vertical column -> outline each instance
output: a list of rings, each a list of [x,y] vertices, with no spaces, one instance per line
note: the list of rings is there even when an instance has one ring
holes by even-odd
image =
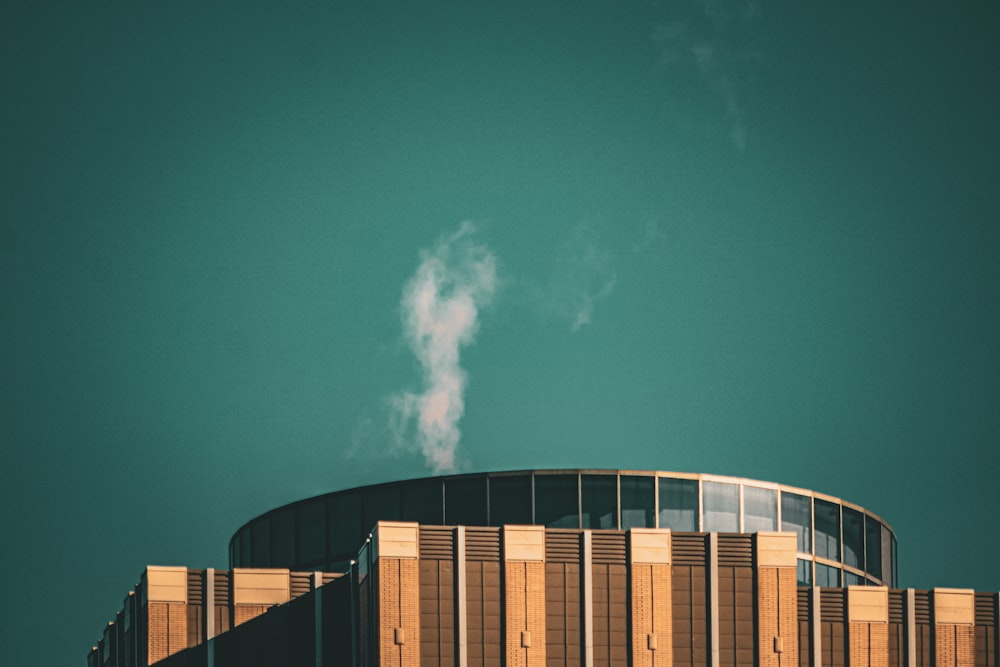
[[[545,588],[544,554],[545,548],[545,529],[541,526],[503,526],[503,538],[506,666],[511,667],[544,667],[546,661]]]
[[[467,588],[466,539],[466,531],[465,526],[458,526],[456,530],[455,552],[454,556],[456,583],[456,619],[458,650],[458,667],[468,667],[468,611]]]
[[[377,631],[378,665],[406,667],[420,664],[419,573],[418,523],[379,521],[373,533],[374,565],[377,586],[375,607],[378,614]]]
[[[593,538],[591,530],[583,530],[582,566],[583,586],[583,628],[584,642],[583,651],[584,667],[593,667],[594,661],[594,597],[593,574]]]
[[[322,667],[323,662],[322,658],[323,654],[323,630],[322,599],[323,573],[319,571],[313,573],[312,588],[314,603],[314,663],[315,667]]]
[[[205,571],[205,588],[203,608],[203,612],[205,621],[206,667],[214,667],[214,642],[213,640],[216,635],[215,616],[215,568],[207,568]]]
[[[148,566],[143,576],[144,599],[147,606],[147,654],[149,665],[187,648],[187,567],[175,567]]]
[[[710,532],[709,537],[709,607],[710,629],[710,667],[720,667],[720,649],[719,645],[720,637],[719,602],[719,573],[718,556],[719,548],[717,532]]]
[[[914,588],[908,588],[906,591],[906,614],[905,618],[906,636],[906,659],[907,667],[916,667],[917,663],[916,636],[915,592]]]
[[[797,545],[797,534],[790,532],[758,532],[755,536],[755,557],[756,599],[758,618],[757,658],[759,667],[797,667],[799,660],[797,612],[798,608],[796,555]]]
[[[934,588],[933,593],[933,616],[935,639],[935,667],[974,667],[975,658],[974,591],[969,589]]]
[[[673,667],[672,601],[672,584],[670,530],[632,528],[628,532],[632,628],[631,636],[633,665],[637,667]]]
[[[888,587],[869,587],[852,585],[847,588],[848,656],[848,662],[851,667],[889,667],[888,610]]]
[[[821,590],[819,586],[813,586],[811,590],[810,605],[811,605],[810,616],[811,639],[813,667],[822,667],[822,635]],[[915,667],[915,665],[910,665],[910,667]]]

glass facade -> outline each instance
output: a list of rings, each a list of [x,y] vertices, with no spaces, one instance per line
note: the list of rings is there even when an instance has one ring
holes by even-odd
[[[797,562],[797,585],[804,586],[812,586],[812,561],[799,559]]]
[[[797,550],[801,553],[811,553],[812,513],[812,498],[787,492],[782,492],[781,496],[782,524],[781,531],[793,531],[797,533]]]
[[[612,475],[582,475],[581,480],[581,502],[582,506],[581,523],[583,528],[598,529],[617,529],[617,509],[618,505],[617,494],[617,477]]]
[[[276,509],[245,524],[230,541],[230,567],[287,567],[300,570],[346,567],[378,520],[404,520],[430,525],[482,525],[529,524],[599,530],[661,527],[684,532],[720,532],[793,531],[797,534],[798,582],[826,586],[854,583],[898,583],[896,541],[891,529],[876,517],[834,499],[813,498],[807,491],[781,489],[748,480],[715,476],[679,477],[666,473],[644,473],[595,470],[472,474],[412,480],[332,493]]]
[[[659,526],[677,531],[689,531],[693,532],[698,530],[699,506],[699,482],[695,479],[682,479],[663,477],[659,479]]]
[[[703,531],[708,532],[739,532],[739,485],[707,481],[702,483],[703,489]]]
[[[656,528],[655,505],[655,478],[648,476],[623,476],[620,479],[621,513],[621,526],[623,530],[631,528]]]
[[[816,556],[840,562],[840,505],[827,501],[816,499],[814,503]]]
[[[777,529],[777,494],[775,490],[755,487],[746,485],[744,489],[744,521],[743,532],[773,531]]]

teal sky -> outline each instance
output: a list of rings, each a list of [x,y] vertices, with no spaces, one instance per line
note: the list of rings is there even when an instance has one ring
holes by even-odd
[[[902,585],[1000,588],[996,570],[1000,417],[1000,10],[994,2],[689,2],[116,2],[12,2],[0,11],[0,512],[5,664],[80,664],[146,563],[225,567],[228,537],[247,519],[279,504],[353,485],[429,474],[412,421],[402,430],[393,397],[425,391],[424,372],[407,338],[400,300],[423,259],[470,220],[465,241],[496,261],[495,285],[479,309],[456,366],[465,377],[456,461],[461,470],[596,467],[715,472],[797,485],[853,501],[883,516],[897,531]]]

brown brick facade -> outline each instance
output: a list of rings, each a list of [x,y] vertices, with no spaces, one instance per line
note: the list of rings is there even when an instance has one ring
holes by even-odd
[[[667,564],[633,564],[631,575],[632,653],[633,660],[632,664],[636,667],[672,667],[673,663],[672,636],[673,616],[672,601],[672,581],[671,566]]]
[[[379,646],[379,664],[385,667],[408,667],[420,664],[420,617],[418,560],[414,558],[394,558],[380,557],[377,564],[378,572]]]
[[[889,667],[889,623],[850,622],[848,631],[849,664],[853,667]]]
[[[509,667],[545,667],[546,660],[545,587],[545,574],[544,563],[540,561],[506,561],[505,566],[505,589],[506,659],[505,664]]]
[[[798,591],[795,578],[797,573],[791,568],[768,568],[758,568],[757,575],[758,637],[758,659],[760,667],[799,667]]]
[[[147,650],[148,660],[150,664],[163,659],[188,647],[188,636],[187,605],[183,603],[149,602],[147,608],[148,621]]]
[[[935,624],[935,667],[975,667],[975,629],[973,625],[939,623]]]

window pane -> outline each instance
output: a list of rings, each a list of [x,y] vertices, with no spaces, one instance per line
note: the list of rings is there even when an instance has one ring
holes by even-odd
[[[371,489],[363,494],[363,515],[362,528],[366,535],[374,530],[377,522],[381,520],[390,521],[397,521],[401,519],[400,506],[400,493],[397,487]]]
[[[445,523],[449,525],[482,526],[487,524],[487,493],[485,476],[465,479],[445,480]]]
[[[864,533],[863,516],[860,512],[844,506],[843,511],[843,522],[844,564],[860,569],[863,568],[863,557]]]
[[[577,481],[576,475],[537,475],[535,479],[535,523],[549,527],[572,528],[579,528]]]
[[[801,560],[797,560],[797,585],[802,586],[812,586],[812,561]]]
[[[325,502],[315,501],[300,505],[297,509],[297,522],[296,531],[298,552],[297,557],[297,563],[310,566],[322,564],[326,559],[325,549],[326,545],[325,533],[326,529],[325,516]]]
[[[782,492],[781,496],[782,508],[782,531],[794,531],[798,534],[797,545],[797,551],[804,553],[811,553],[811,497]]]
[[[582,491],[582,527],[594,529],[614,529],[618,528],[616,519],[617,509],[617,477],[612,475],[590,476],[586,475],[581,477]]]
[[[239,563],[239,567],[251,567],[252,560],[251,553],[251,534],[249,530],[244,530],[241,534],[240,538],[239,551],[240,558]]]
[[[844,586],[855,585],[864,585],[864,579],[860,576],[846,571],[843,573],[844,581]]]
[[[677,531],[698,531],[698,481],[687,479],[675,479],[663,477],[659,479],[659,494],[660,510],[659,523],[661,528],[667,528]]]
[[[839,568],[836,568],[816,563],[816,585],[823,587],[841,587],[840,576],[841,572]]]
[[[815,524],[816,555],[840,562],[840,506],[834,503],[816,499],[814,504]]]
[[[270,567],[291,568],[294,564],[294,515],[292,510],[284,510],[273,515],[271,521],[271,558]]]
[[[891,587],[898,587],[898,573],[897,550],[897,541],[893,534],[891,537],[891,552],[892,559]]]
[[[360,495],[356,492],[329,497],[327,505],[327,546],[331,561],[348,560],[356,558],[359,549],[367,533],[367,529],[362,528]]]
[[[738,532],[738,508],[739,502],[737,485],[713,482],[703,482],[704,528],[705,532]]]
[[[866,515],[865,520],[866,538],[865,542],[866,554],[866,571],[878,579],[882,578],[881,530],[881,524],[871,517]]]
[[[503,477],[491,477],[489,481],[489,496],[490,500],[489,513],[490,526],[501,526],[507,524],[533,524],[532,513],[532,496],[530,476],[505,476]]]
[[[882,533],[882,539],[881,543],[882,553],[882,564],[883,582],[887,585],[893,585],[893,579],[894,567],[892,551],[892,540],[891,533],[887,527],[883,525],[881,529]]]
[[[621,526],[622,530],[634,527],[638,528],[655,527],[654,507],[655,503],[654,477],[646,476],[621,476],[620,480],[621,488]]]
[[[771,531],[776,531],[777,517],[776,494],[775,490],[759,488],[751,486],[744,486],[744,532]]]
[[[263,519],[255,522],[251,527],[252,555],[252,563],[251,567],[263,568],[270,567],[270,519]]]
[[[401,488],[402,504],[402,517],[404,521],[410,521],[430,525],[441,525],[443,521],[443,494],[441,480],[432,479],[427,481],[407,484]]]

